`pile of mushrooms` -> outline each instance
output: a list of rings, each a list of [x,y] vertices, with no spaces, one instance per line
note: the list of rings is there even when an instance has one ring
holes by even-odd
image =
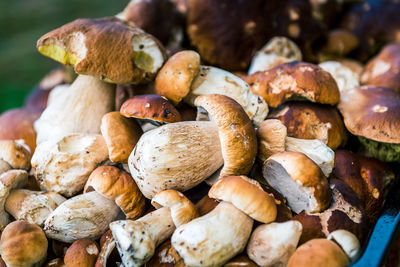
[[[38,52],[66,66],[50,72],[32,92],[24,107],[0,114],[0,265],[15,266],[200,266],[346,266],[358,259],[372,227],[378,218],[395,175],[386,162],[400,162],[400,145],[399,44],[390,44],[365,66],[344,57],[358,46],[357,36],[345,29],[331,29],[322,48],[313,54],[313,42],[320,38],[342,6],[339,0],[332,9],[317,1],[288,1],[287,5],[272,1],[259,1],[259,7],[251,1],[225,1],[132,0],[120,14],[107,18],[78,19],[44,35],[37,42]],[[271,20],[266,12],[275,11],[280,22]],[[302,59],[325,59],[318,66]],[[193,50],[187,50],[186,37],[191,42]]]

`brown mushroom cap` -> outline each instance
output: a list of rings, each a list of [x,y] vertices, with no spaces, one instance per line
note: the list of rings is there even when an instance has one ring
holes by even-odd
[[[360,86],[343,94],[339,105],[339,109],[344,118],[344,122],[346,127],[352,134],[381,142],[396,144],[400,144],[400,94],[388,88],[371,86]]]
[[[203,95],[196,98],[195,105],[203,107],[207,111],[214,122],[218,125],[219,135],[224,163],[223,170],[222,168],[220,176],[239,175],[247,175],[254,163],[257,152],[257,139],[255,131],[248,116],[240,105],[234,100],[229,97],[222,95],[211,94],[209,95]]]
[[[375,57],[369,61],[365,67],[361,76],[361,80],[362,84],[378,86],[383,87],[387,87],[392,89],[398,93],[400,93],[400,75],[399,71],[400,65],[400,43],[391,43],[383,48],[379,54]]]
[[[287,128],[288,136],[303,139],[316,139],[320,140],[331,148],[335,149],[340,146],[345,144],[347,140],[347,133],[342,119],[338,110],[334,107],[312,103],[302,102],[290,102],[278,110],[270,114],[268,118],[279,119]]]
[[[255,220],[265,223],[273,222],[276,219],[277,211],[274,198],[267,194],[262,188],[258,182],[245,176],[227,176],[229,177],[224,177],[217,181],[211,188],[208,194],[210,198],[218,199],[218,200],[230,202],[237,208],[247,214]]]
[[[164,49],[154,37],[137,28],[130,27],[126,25],[119,19],[112,17],[107,18],[89,19],[78,19],[46,34],[38,40],[37,45],[39,52],[55,60],[67,65],[73,65],[75,70],[79,74],[84,74],[98,77],[106,81],[116,83],[138,83],[146,79],[151,79],[162,65],[165,57]]]
[[[14,169],[23,169],[30,170],[30,164],[31,154],[30,149],[24,142],[24,140],[14,141],[16,140],[0,140],[0,158],[6,162]]]
[[[4,229],[1,235],[0,248],[2,259],[6,262],[7,266],[32,266],[36,264],[40,265],[45,260],[48,246],[48,242],[42,229],[38,226],[34,224],[30,224],[24,221],[15,221],[7,225]]]
[[[319,66],[309,63],[295,61],[282,64],[263,72],[259,72],[248,76],[244,79],[250,86],[254,93],[263,97],[270,107],[277,107],[281,104],[290,100],[294,100],[299,98],[323,104],[337,104],[340,98],[340,94],[336,82],[333,77]]]
[[[325,239],[313,239],[304,244],[297,248],[296,252],[290,257],[287,267],[318,267],[322,266],[329,267],[343,267],[347,266],[351,263],[348,258],[341,248],[332,241]]]
[[[189,93],[192,82],[195,77],[199,71],[200,65],[200,57],[198,53],[194,51],[190,50],[185,50],[177,53],[170,57],[161,69],[157,75],[155,81],[155,93],[164,96],[168,99],[175,104],[177,104]]]
[[[143,131],[139,124],[133,119],[127,118],[123,116],[117,111],[105,114],[102,119],[100,129],[108,148],[110,161],[117,162],[127,163],[129,156],[143,132]]]
[[[378,217],[382,208],[388,187],[394,179],[394,174],[388,165],[378,160],[358,155],[350,151],[342,150],[337,150],[335,153],[335,162],[334,169],[331,176],[338,179],[348,184],[355,192],[359,198],[364,204],[365,211],[370,220],[373,224]]]
[[[269,119],[262,122],[257,130],[258,146],[258,158],[263,162],[272,155],[276,153],[285,151],[285,146],[287,134],[287,130],[286,126],[282,124],[282,122],[276,119]]]
[[[313,213],[322,211],[329,207],[331,199],[331,194],[327,179],[317,164],[305,155],[298,152],[282,152],[273,155],[264,162],[263,171],[263,177],[267,180],[268,184],[284,196],[287,200],[289,205],[294,212],[298,213],[304,210],[306,210]]]
[[[74,267],[78,266],[83,267],[91,267],[93,266],[100,251],[99,246],[95,241],[88,239],[81,239],[76,241],[70,246],[66,252],[64,259],[64,264],[65,262],[66,267]]]
[[[130,174],[127,173],[113,166],[105,166],[105,165],[97,168],[91,173],[85,186],[84,193],[94,190],[110,199],[115,200],[116,204],[120,207],[129,219],[136,219],[145,211],[145,199]]]
[[[121,107],[120,112],[123,116],[127,117],[131,117],[141,119],[146,119],[154,121],[170,123],[175,122],[181,121],[181,117],[179,113],[173,105],[165,98],[159,95],[155,94],[148,95],[138,95],[131,98],[124,102],[124,103]]]

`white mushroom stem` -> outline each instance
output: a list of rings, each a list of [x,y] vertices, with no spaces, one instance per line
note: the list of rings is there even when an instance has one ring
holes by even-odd
[[[145,263],[152,257],[157,246],[171,236],[175,228],[175,226],[170,213],[170,209],[166,207],[163,207],[155,211],[154,211],[135,221],[129,220],[124,220],[112,222],[110,226],[113,236],[117,244],[117,247],[123,263],[125,267],[130,267],[141,266]]]
[[[228,202],[221,202],[216,208],[209,213],[177,228],[171,239],[172,245],[184,260],[186,265],[191,266],[220,266],[237,254],[243,251],[251,232],[253,223],[253,219],[237,208],[232,204]]]

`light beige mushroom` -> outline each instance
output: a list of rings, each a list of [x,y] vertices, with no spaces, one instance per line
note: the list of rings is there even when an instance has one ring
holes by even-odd
[[[24,189],[16,189],[11,192],[5,203],[5,210],[12,215],[15,219],[20,220],[24,220],[32,224],[36,224],[42,227],[44,222],[51,212],[57,208],[60,204],[66,200],[66,199],[57,193],[53,192],[33,191],[28,190]]]
[[[2,174],[6,172],[11,169],[13,168],[5,161],[1,159],[0,160],[0,174]]]
[[[130,156],[128,161],[130,172],[142,193],[145,197],[150,199],[158,192],[168,189],[175,189],[181,191],[185,191],[197,185],[207,178],[219,168],[223,165],[223,160],[217,125],[212,122],[205,122],[185,121],[187,122],[170,123],[147,132],[142,135]]]
[[[87,238],[94,239],[98,238],[107,230],[109,223],[116,219],[120,211],[121,211],[114,201],[96,192],[91,192],[73,197],[65,201],[59,206],[49,215],[44,224],[44,230],[47,236],[47,237],[64,242],[71,243],[79,239]]]
[[[30,166],[31,152],[29,147],[25,144],[24,140],[0,140],[0,159],[8,164],[11,168],[16,169],[22,169],[29,170]]]
[[[129,220],[116,221],[111,223],[110,227],[124,266],[140,266],[147,262],[153,256],[156,247],[170,237],[177,227],[190,221],[197,216],[197,211],[195,207],[184,195],[177,191],[173,190],[165,190],[155,195],[152,201],[152,205],[159,209],[150,213],[135,221]]]
[[[359,86],[359,75],[348,67],[339,62],[335,61],[328,61],[321,63],[318,65],[326,71],[330,73],[335,80],[341,93],[345,92],[346,91],[351,90],[358,86]]]
[[[108,155],[108,149],[103,137],[96,134],[72,134],[46,141],[40,144],[35,151],[31,161],[33,172],[40,185],[42,190],[54,191],[68,197],[75,195],[82,190],[91,172],[96,168],[98,164],[107,159]]]
[[[350,260],[351,262],[355,262],[359,257],[361,254],[361,246],[360,242],[356,236],[352,233],[346,230],[341,229],[332,232],[328,235],[327,239],[332,241],[339,245],[346,254]]]
[[[263,267],[272,266],[286,266],[290,256],[294,253],[300,238],[302,231],[302,224],[296,221],[289,221],[281,223],[274,223],[259,225],[253,232],[247,246],[247,253],[250,259],[257,263],[258,265]]]

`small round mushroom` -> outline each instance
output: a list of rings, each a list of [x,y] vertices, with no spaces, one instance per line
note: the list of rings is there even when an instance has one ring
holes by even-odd
[[[359,241],[355,235],[348,231],[344,230],[337,230],[332,232],[328,235],[327,239],[332,241],[339,245],[346,254],[351,261],[351,262],[355,262],[361,254],[361,246]]]
[[[351,69],[340,62],[336,61],[326,61],[319,64],[320,67],[331,74],[335,80],[341,93],[341,94],[345,91],[354,89],[355,87],[359,86],[359,75]]]
[[[114,162],[127,163],[129,156],[143,132],[142,128],[140,126],[134,119],[130,119],[123,116],[117,111],[105,114],[102,119],[100,128],[103,136],[107,145],[109,153],[109,159]]]
[[[164,123],[170,123],[177,122],[181,121],[181,117],[179,113],[173,105],[166,98],[156,94],[149,95],[137,95],[125,101],[121,107],[120,112],[122,116],[129,117],[140,119],[145,119],[154,122],[158,125]]]
[[[259,225],[253,232],[247,246],[247,253],[250,259],[257,263],[258,265],[263,267],[272,266],[286,266],[290,256],[294,253],[300,238],[302,230],[302,224],[296,221],[289,221],[282,223],[274,223]]]
[[[369,153],[373,156],[383,161],[396,162],[400,161],[400,130],[400,95],[391,89],[383,87],[367,86],[361,86],[342,94],[339,109],[344,119],[345,126],[352,134],[356,135]]]
[[[136,219],[145,211],[145,199],[131,176],[126,172],[112,166],[100,166],[91,173],[84,189],[84,194],[93,190],[99,193],[110,199],[115,200],[116,204],[120,207],[128,219]]]
[[[181,51],[171,56],[163,66],[157,75],[155,81],[155,93],[164,96],[169,99],[172,103],[177,104],[185,97],[186,97],[190,90],[192,82],[196,75],[198,74],[200,66],[200,57],[198,53],[194,51],[190,50],[184,50],[186,51]]]
[[[274,37],[269,40],[267,44],[260,49],[255,55],[252,60],[247,74],[252,74],[261,71],[265,71],[278,65],[284,63],[294,61],[302,61],[302,56],[301,51],[297,45],[289,39],[285,37]]]
[[[313,213],[322,211],[329,207],[331,200],[331,193],[327,179],[319,167],[309,158],[305,155],[299,152],[282,152],[273,155],[264,162],[263,171],[263,175],[268,184],[284,196],[287,200],[290,207],[295,213],[299,213],[304,210]]]
[[[98,256],[100,251],[98,245],[95,241],[88,239],[81,239],[76,241],[70,246],[66,252],[64,259],[64,264],[65,262],[66,267],[77,267],[75,266],[84,267],[93,267]]]
[[[152,201],[152,205],[158,209],[146,215],[135,221],[129,220],[116,221],[111,223],[110,227],[118,248],[122,261],[125,266],[140,266],[146,263],[153,256],[156,247],[169,238],[177,227],[188,222],[197,217],[197,211],[195,207],[184,195],[177,191],[173,190],[165,190],[155,195]]]
[[[195,105],[204,108],[212,119],[218,126],[219,137],[221,144],[222,154],[224,161],[224,165],[220,173],[220,176],[242,175],[247,175],[254,163],[257,152],[257,140],[255,131],[248,116],[240,105],[235,100],[223,95],[211,95],[203,95],[196,98]]]
[[[338,104],[340,96],[339,90],[335,81],[331,75],[318,66],[310,63],[294,61],[294,62],[281,64],[271,69],[261,72],[255,73],[246,77],[245,80],[250,86],[252,91],[263,98],[271,107],[277,107],[281,104],[290,100],[303,99],[313,102],[324,104]]]
[[[23,220],[33,224],[36,224],[42,227],[46,219],[60,204],[66,200],[66,199],[57,193],[53,192],[33,191],[28,190],[24,189],[16,189],[11,192],[7,199],[5,203],[5,210],[12,215],[15,219],[19,220]]]
[[[192,266],[221,266],[231,258],[244,250],[252,229],[254,219],[261,222],[268,223],[276,219],[277,212],[274,199],[263,190],[257,181],[248,178],[244,176],[229,176],[220,179],[213,185],[209,192],[209,196],[222,201],[217,207],[207,214],[177,228],[171,239],[172,244],[178,253],[184,260],[185,264]]]
[[[0,243],[0,251],[2,258],[7,265],[8,266],[17,266],[21,267],[40,266],[44,263],[47,254],[48,242],[44,233],[39,226],[22,221],[14,221],[8,225],[2,232]]]
[[[349,260],[346,255],[341,249],[338,245],[331,241],[326,239],[313,239],[304,244],[300,246],[290,258],[287,267],[318,267],[322,266],[331,267],[344,267],[350,264]]]
[[[9,164],[11,168],[16,169],[22,169],[29,170],[30,168],[31,153],[30,148],[26,145],[24,140],[23,139],[19,140],[0,140],[0,159],[1,159]]]

